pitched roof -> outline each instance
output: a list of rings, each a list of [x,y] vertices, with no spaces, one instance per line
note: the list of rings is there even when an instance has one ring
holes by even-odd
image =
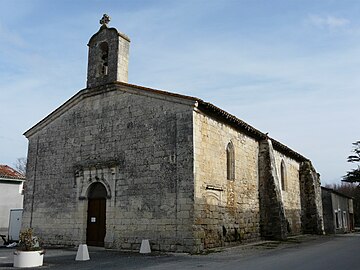
[[[329,188],[321,186],[321,189],[327,191],[329,191],[330,192],[338,195],[344,197],[351,199],[352,199],[354,198],[343,193],[338,191],[331,188]]]
[[[258,130],[235,116],[208,102],[206,102],[201,99],[194,97],[170,92],[162,90],[158,90],[141,86],[131,84],[122,82],[115,82],[119,85],[129,86],[157,94],[165,95],[184,99],[192,101],[197,102],[197,107],[201,110],[211,115],[216,117],[237,129],[242,131],[251,136],[259,140],[266,139],[270,139],[273,145],[274,149],[280,152],[285,153],[296,160],[301,161],[307,161],[308,159],[285,145],[274,139],[269,137],[264,133]]]
[[[79,102],[81,100],[89,96],[101,94],[108,91],[114,91],[118,88],[125,91],[128,91],[132,89],[136,89],[144,91],[143,93],[148,93],[184,101],[187,103],[193,103],[197,108],[205,113],[214,117],[232,126],[236,129],[241,131],[259,140],[266,139],[271,139],[274,149],[289,156],[299,161],[307,161],[308,159],[290,148],[274,139],[269,137],[264,133],[256,129],[245,122],[214,105],[198,98],[156,89],[136,85],[123,82],[115,82],[92,88],[86,88],[80,91],[38,123],[23,134],[28,138],[42,128],[42,126],[51,121]]]
[[[278,152],[284,153],[298,161],[308,161],[308,159],[285,145],[274,139],[269,137],[268,135],[258,130],[240,119],[233,115],[232,115],[216,106],[210,103],[200,100],[199,103],[198,108],[207,112],[207,113],[219,118],[224,122],[225,122],[237,129],[242,131],[247,134],[259,140],[270,139],[275,150],[280,151]]]
[[[6,165],[0,165],[0,179],[4,178],[5,179],[12,179],[21,180],[25,180],[25,176],[19,172],[12,168]]]

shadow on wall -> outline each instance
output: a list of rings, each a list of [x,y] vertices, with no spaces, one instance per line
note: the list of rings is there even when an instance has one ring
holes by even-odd
[[[195,235],[201,242],[204,248],[204,249],[230,245],[237,243],[244,243],[259,240],[261,237],[261,226],[259,210],[247,210],[237,209],[215,205],[201,204],[196,212],[195,225],[196,228]],[[293,209],[289,210],[286,210],[286,216],[288,223],[288,235],[296,235],[301,233],[300,209]]]

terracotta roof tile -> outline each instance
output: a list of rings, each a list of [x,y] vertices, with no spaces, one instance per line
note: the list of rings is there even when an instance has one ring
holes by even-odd
[[[6,165],[0,165],[0,178],[13,179],[18,179],[25,180],[25,176],[19,172],[12,168]]]

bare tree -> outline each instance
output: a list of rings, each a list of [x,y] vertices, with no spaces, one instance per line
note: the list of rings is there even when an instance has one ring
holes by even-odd
[[[27,162],[27,158],[23,157],[19,158],[18,157],[15,164],[15,168],[16,170],[24,175],[26,175],[26,168]]]

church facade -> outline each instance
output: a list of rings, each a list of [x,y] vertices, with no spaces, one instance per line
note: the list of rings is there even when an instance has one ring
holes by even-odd
[[[237,118],[212,104],[197,98],[133,85],[127,82],[130,38],[107,25],[109,17],[103,16],[101,29],[89,41],[88,77],[86,87],[25,133],[29,141],[27,181],[24,205],[23,227],[33,227],[47,245],[77,245],[83,243],[111,248],[137,250],[143,239],[149,239],[153,250],[184,252],[199,252],[209,248],[261,239],[285,239],[289,235],[308,233],[323,234],[323,227],[320,180],[310,160]]]

